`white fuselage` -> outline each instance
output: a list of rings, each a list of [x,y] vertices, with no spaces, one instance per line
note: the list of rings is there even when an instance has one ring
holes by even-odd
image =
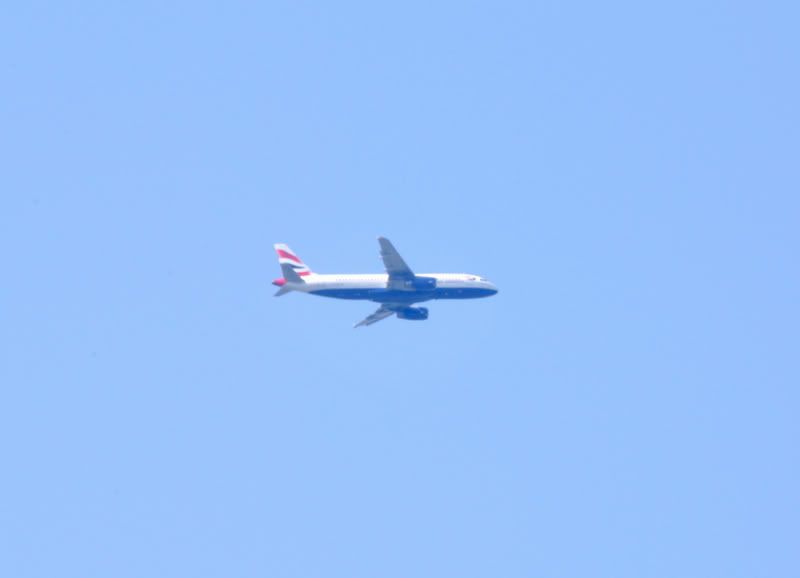
[[[477,275],[441,273],[417,274],[418,278],[435,280],[435,285],[427,288],[407,287],[397,283],[390,284],[388,274],[312,274],[302,277],[303,283],[286,282],[286,287],[292,290],[317,295],[343,299],[361,299],[379,302],[404,302],[411,303],[437,299],[464,299],[486,297],[497,293],[497,289],[491,282]]]

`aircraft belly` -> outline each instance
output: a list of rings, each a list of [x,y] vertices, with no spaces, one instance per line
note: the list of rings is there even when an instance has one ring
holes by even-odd
[[[372,301],[380,303],[416,303],[430,300],[435,298],[434,292],[405,291],[385,289],[378,289],[373,291],[369,299]]]
[[[346,289],[338,288],[331,288],[327,289],[317,289],[310,292],[315,295],[340,299],[357,300],[365,300],[370,299],[370,289],[364,289],[350,288]]]
[[[466,288],[440,288],[436,290],[436,299],[469,299],[487,297],[495,294],[495,291],[489,289],[468,287]]]
[[[437,299],[466,299],[486,297],[493,295],[494,291],[481,288],[438,288],[433,291],[405,291],[382,288],[358,287],[327,287],[311,290],[311,294],[327,297],[351,300],[368,300],[380,303],[417,303]]]

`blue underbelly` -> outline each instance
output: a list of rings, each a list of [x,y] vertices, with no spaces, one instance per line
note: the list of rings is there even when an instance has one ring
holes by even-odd
[[[374,289],[342,288],[340,289],[324,289],[310,292],[315,295],[341,299],[360,300],[369,300],[381,303],[417,303],[437,299],[468,299],[492,296],[496,291],[480,288],[437,288],[431,291],[401,291],[385,289]]]

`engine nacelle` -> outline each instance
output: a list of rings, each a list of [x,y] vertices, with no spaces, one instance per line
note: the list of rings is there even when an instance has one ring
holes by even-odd
[[[414,307],[408,307],[397,311],[397,316],[399,319],[410,320],[426,320],[428,317],[428,309],[423,307],[416,308]]]
[[[425,291],[433,291],[436,287],[436,279],[432,277],[424,277],[416,276],[412,279],[405,281],[405,287],[410,290]]]

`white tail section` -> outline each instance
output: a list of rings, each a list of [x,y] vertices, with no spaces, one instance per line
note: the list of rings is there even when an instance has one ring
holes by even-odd
[[[283,274],[284,278],[288,281],[295,282],[312,273],[309,267],[290,249],[288,245],[279,243],[274,245]]]

